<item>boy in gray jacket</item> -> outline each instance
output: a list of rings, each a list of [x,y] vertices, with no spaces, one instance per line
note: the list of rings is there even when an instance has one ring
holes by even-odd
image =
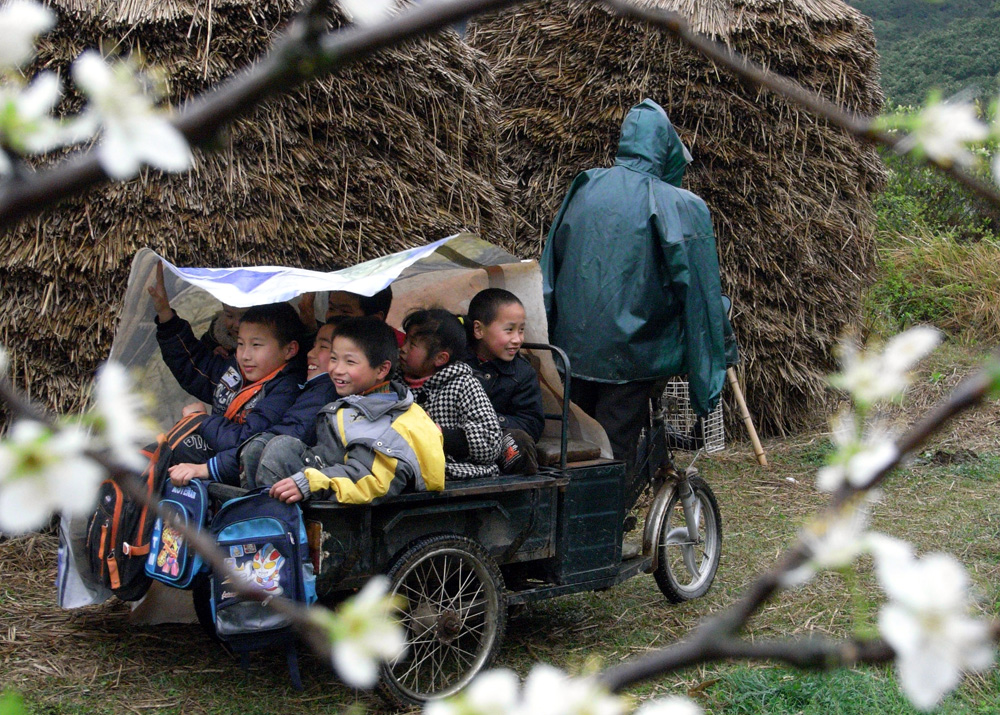
[[[330,355],[329,372],[339,399],[320,410],[316,426],[317,442],[314,448],[293,437],[282,435],[270,441],[262,454],[256,480],[259,485],[271,484],[270,496],[289,503],[307,499],[333,499],[341,503],[362,504],[407,490],[440,490],[444,488],[444,457],[442,432],[419,406],[406,386],[389,380],[398,360],[398,347],[393,329],[376,318],[349,318],[337,326]]]

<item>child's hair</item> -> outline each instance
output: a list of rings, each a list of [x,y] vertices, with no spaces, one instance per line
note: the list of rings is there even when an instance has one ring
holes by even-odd
[[[394,329],[384,322],[370,316],[344,318],[336,325],[333,337],[341,337],[351,340],[365,355],[371,367],[375,368],[387,361],[391,362],[390,376],[396,369],[399,357],[399,349]]]
[[[500,288],[487,288],[476,294],[472,299],[469,305],[467,318],[465,324],[468,340],[470,345],[475,343],[473,328],[475,321],[479,321],[484,327],[489,325],[496,319],[499,308],[511,304],[523,305],[519,298],[511,292]]]
[[[305,328],[295,309],[288,303],[283,302],[253,306],[247,309],[240,318],[240,323],[251,323],[268,327],[278,340],[280,345],[284,346],[293,341],[298,341],[301,349]]]
[[[466,332],[459,318],[444,309],[426,309],[414,312],[407,316],[403,323],[403,329],[408,335],[412,333],[412,337],[422,340],[426,345],[429,355],[433,356],[444,350],[449,354],[448,364],[454,360],[463,358],[467,345]]]
[[[380,312],[387,318],[390,309],[393,297],[391,286],[389,286],[372,296],[365,296],[358,294],[358,304],[365,316],[372,316]]]

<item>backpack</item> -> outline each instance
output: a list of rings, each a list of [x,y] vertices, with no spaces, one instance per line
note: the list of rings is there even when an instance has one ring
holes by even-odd
[[[154,521],[152,511],[146,503],[140,503],[128,496],[114,479],[106,479],[101,484],[97,509],[88,522],[86,544],[87,557],[94,579],[120,599],[126,601],[136,601],[144,596],[151,582],[144,567],[150,550],[150,538]],[[148,467],[140,474],[130,474],[121,478],[133,480],[145,493],[151,503],[161,491],[167,476],[173,449],[198,428],[204,417],[203,413],[184,417],[167,435],[161,435],[156,444],[141,451],[149,460]]]
[[[231,500],[222,505],[212,520],[211,531],[226,557],[226,563],[250,583],[254,583],[274,595],[309,604],[316,601],[315,579],[302,512],[298,505],[284,503],[269,496],[266,487],[248,495]],[[216,637],[240,655],[243,668],[248,669],[250,651],[285,647],[291,678],[295,688],[301,690],[292,626],[286,617],[274,611],[265,603],[243,599],[227,587],[229,577],[212,572],[211,579],[211,611]]]
[[[145,564],[145,572],[150,577],[171,586],[184,589],[192,588],[193,579],[203,570],[203,559],[194,549],[190,548],[182,534],[158,517],[153,528],[148,557]],[[186,486],[178,487],[166,480],[163,490],[163,495],[159,503],[162,511],[175,514],[183,524],[198,529],[206,525],[209,515],[210,498],[206,484],[201,479],[193,479]]]

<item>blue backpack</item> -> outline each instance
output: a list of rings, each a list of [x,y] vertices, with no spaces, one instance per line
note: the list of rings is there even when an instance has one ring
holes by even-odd
[[[191,588],[193,580],[203,569],[203,559],[195,550],[190,548],[181,534],[158,517],[152,531],[149,554],[145,566],[146,575],[170,586],[186,589]],[[184,524],[201,530],[208,520],[210,499],[206,485],[202,480],[194,479],[182,488],[166,481],[160,503],[161,508],[177,515]]]
[[[315,581],[302,512],[297,505],[284,503],[269,496],[266,488],[226,502],[212,519],[211,531],[226,556],[226,563],[244,578],[274,595],[311,605],[316,600]],[[241,599],[228,585],[228,577],[213,572],[211,578],[211,614],[217,638],[241,655],[242,666],[247,669],[250,651],[285,646],[294,687],[301,689],[292,629],[288,620],[265,603]]]

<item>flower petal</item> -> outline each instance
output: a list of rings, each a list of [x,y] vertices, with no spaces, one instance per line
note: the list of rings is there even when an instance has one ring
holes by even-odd
[[[164,117],[152,115],[138,120],[133,138],[138,156],[148,164],[168,172],[179,172],[190,168],[193,158],[186,138]]]
[[[53,513],[53,506],[46,497],[46,492],[38,487],[40,480],[23,476],[0,482],[0,532],[13,535],[24,533],[44,526]]]

